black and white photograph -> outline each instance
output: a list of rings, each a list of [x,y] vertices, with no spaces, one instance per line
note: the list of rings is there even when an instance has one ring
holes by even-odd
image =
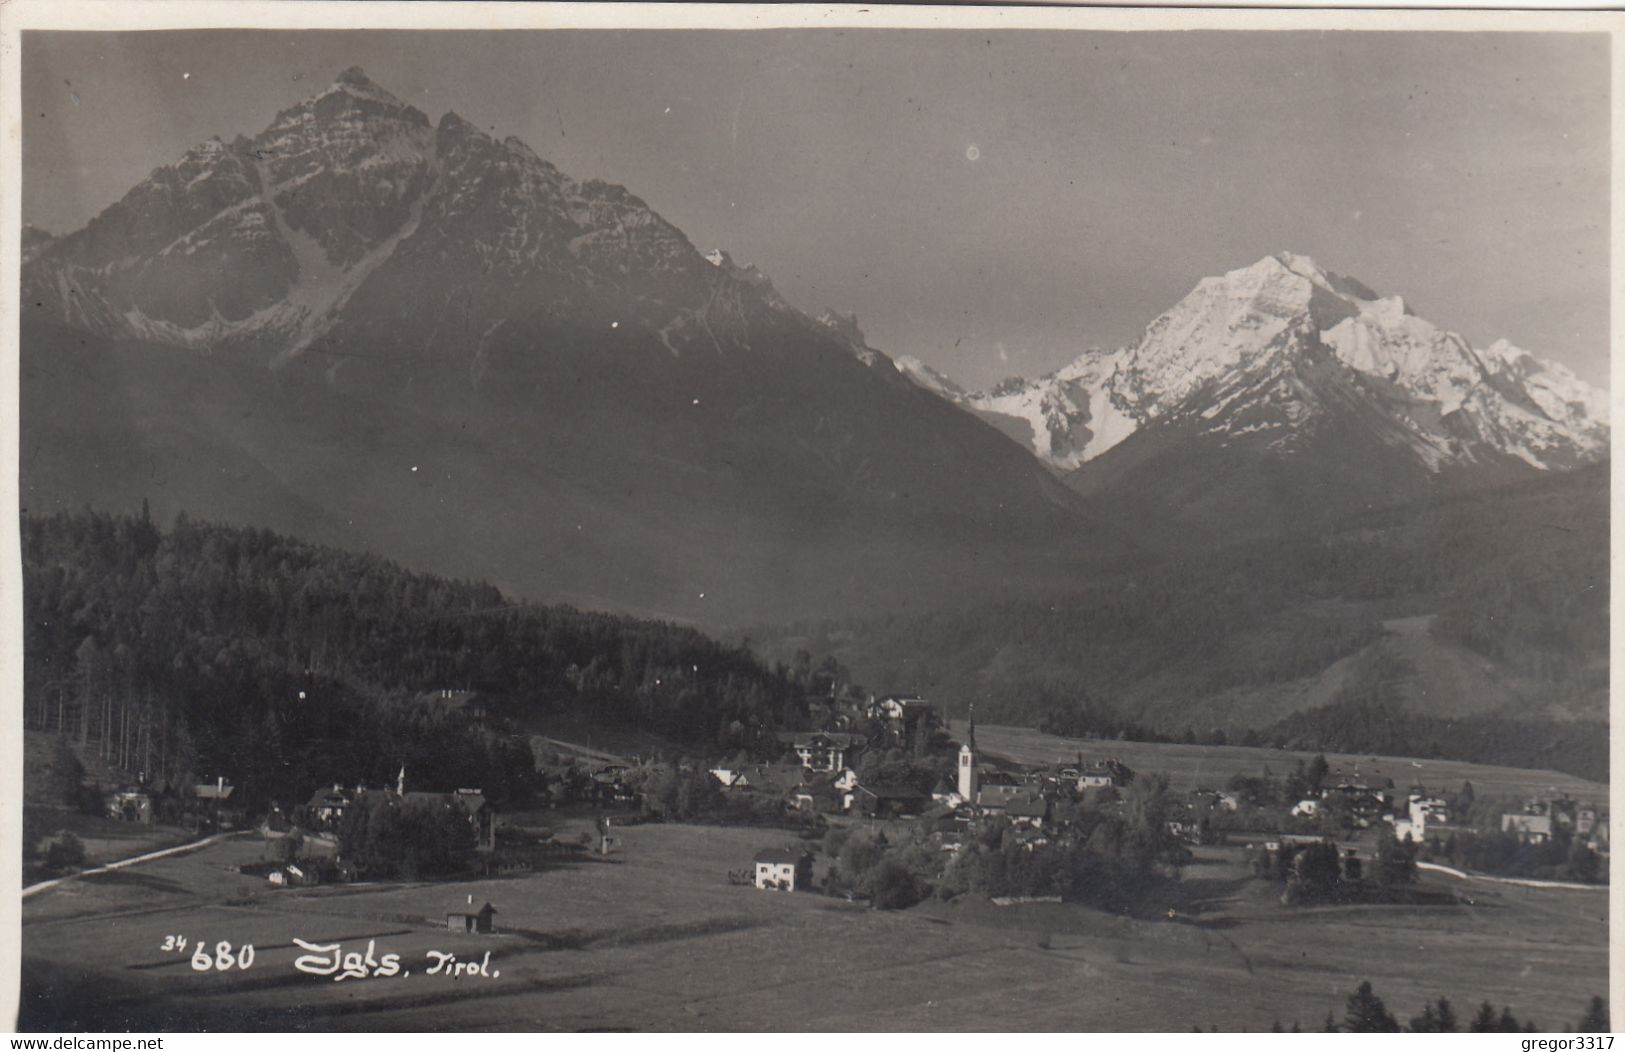
[[[8,842],[17,1031],[29,1033],[650,1032],[1604,1033],[1610,1030],[1610,360],[1613,347],[1618,13],[796,5],[18,3],[0,9],[6,468],[15,502],[0,538]]]

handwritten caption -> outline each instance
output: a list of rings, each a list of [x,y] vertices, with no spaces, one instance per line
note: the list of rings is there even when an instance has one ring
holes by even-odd
[[[369,939],[364,950],[346,950],[341,942],[315,943],[294,937],[293,944],[304,952],[293,961],[295,970],[308,975],[331,978],[335,982],[350,979],[385,978],[405,978],[412,974],[411,969],[403,968],[400,954],[379,951],[375,940]],[[236,946],[224,939],[211,944],[205,939],[191,940],[185,935],[166,935],[160,946],[161,952],[183,954],[191,945],[190,967],[197,972],[247,971],[255,962],[255,947],[247,943]],[[478,960],[460,960],[456,954],[437,950],[427,950],[421,974],[457,979],[477,977],[491,979],[499,978],[502,972],[491,968],[489,950]]]

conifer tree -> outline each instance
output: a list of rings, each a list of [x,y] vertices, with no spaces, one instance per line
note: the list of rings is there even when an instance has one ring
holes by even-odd
[[[1575,1031],[1583,1033],[1606,1033],[1610,1031],[1610,1027],[1608,1007],[1606,1000],[1599,996],[1594,996],[1591,1000],[1586,1012],[1575,1026]]]
[[[1399,1032],[1400,1028],[1396,1020],[1373,990],[1370,981],[1362,981],[1356,991],[1348,998],[1343,1029],[1349,1032],[1361,1033]]]

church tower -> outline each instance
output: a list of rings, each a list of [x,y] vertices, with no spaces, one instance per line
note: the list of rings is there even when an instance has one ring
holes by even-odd
[[[974,732],[974,706],[972,706],[969,721],[969,729],[966,742],[962,745],[958,759],[958,795],[964,800],[972,803],[976,801],[978,789],[978,776],[976,766]]]

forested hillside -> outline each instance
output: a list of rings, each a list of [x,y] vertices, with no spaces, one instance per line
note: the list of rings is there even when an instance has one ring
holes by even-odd
[[[241,787],[249,803],[300,800],[323,783],[391,783],[403,762],[421,789],[480,785],[498,798],[523,792],[533,761],[522,739],[439,711],[417,695],[441,688],[468,688],[488,694],[499,705],[496,726],[521,726],[531,715],[569,711],[603,723],[633,724],[703,749],[775,748],[772,732],[803,705],[793,672],[765,668],[749,652],[670,624],[508,601],[495,587],[411,573],[381,558],[316,547],[265,531],[195,523],[182,516],[167,533],[146,519],[84,513],[22,519],[25,632],[25,719],[27,727],[67,735],[115,766],[164,784],[223,777]]]
[[[978,718],[1052,727],[1063,733],[1233,740],[1284,736],[1306,747],[1395,750],[1460,739],[1461,758],[1508,762],[1561,753],[1556,743],[1592,733],[1607,716],[1608,598],[1608,464],[1519,484],[1366,513],[1325,534],[1274,539],[1170,560],[1155,569],[1098,580],[1059,602],[1019,602],[805,625],[758,635],[768,646],[835,656],[865,683],[927,693],[962,714],[974,701]],[[1436,668],[1416,669],[1415,654],[1451,668],[1470,665],[1471,675],[1448,676]],[[1427,627],[1396,648],[1394,626],[1408,619]],[[1321,741],[1311,731],[1335,715],[1338,733]],[[1593,756],[1584,773],[1600,776]],[[1385,705],[1382,719],[1366,710]]]

